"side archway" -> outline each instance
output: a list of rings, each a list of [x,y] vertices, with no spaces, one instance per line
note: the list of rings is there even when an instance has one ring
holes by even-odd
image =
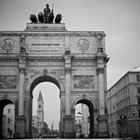
[[[4,110],[5,106],[10,105],[14,105],[13,107],[15,108],[15,99],[14,101],[12,98],[8,97],[4,97],[0,99],[0,138],[3,138],[9,136],[13,137],[13,135],[15,130],[15,110],[16,109],[12,110],[13,111],[14,111],[13,113],[12,111],[13,114],[14,114],[13,118],[14,126],[12,126],[13,129],[9,131],[9,132],[7,135],[6,132],[8,130],[5,130],[6,128],[9,129],[6,125],[6,123],[2,121],[4,121],[8,118],[4,118],[8,115],[7,114],[3,114],[4,112]],[[2,125],[5,124],[5,126]],[[10,133],[11,131],[13,133]],[[11,111],[9,112],[10,114]]]
[[[88,107],[89,113],[89,119],[88,117],[89,121],[89,133],[88,137],[91,138],[93,138],[95,136],[94,131],[94,111],[95,111],[97,107],[93,100],[89,97],[83,96],[78,98],[73,102],[72,109],[75,110],[75,106],[78,104],[84,104]]]
[[[86,100],[90,102],[94,108],[94,110],[97,110],[97,104],[96,103],[92,98],[85,95],[81,96],[75,99],[72,104],[72,109],[74,109],[76,104],[80,101],[82,100]]]

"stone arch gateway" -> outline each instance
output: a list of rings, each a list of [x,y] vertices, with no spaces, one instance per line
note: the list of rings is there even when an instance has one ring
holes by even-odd
[[[14,100],[16,108],[15,113],[15,119],[16,123],[15,130],[15,137],[20,138],[28,137],[27,138],[32,137],[32,129],[31,122],[32,118],[31,113],[32,99],[32,95],[31,93],[35,85],[39,83],[44,81],[48,81],[52,82],[57,85],[60,90],[60,136],[66,138],[75,137],[74,120],[74,111],[73,106],[78,102],[85,102],[90,106],[91,103],[94,108],[92,114],[94,117],[93,122],[92,120],[94,131],[94,136],[99,137],[107,137],[107,120],[105,112],[105,102],[104,95],[106,91],[107,86],[106,79],[106,65],[109,59],[108,58],[105,51],[105,35],[104,31],[67,31],[64,23],[59,24],[29,23],[24,31],[0,31],[0,101],[4,98],[10,98]]]

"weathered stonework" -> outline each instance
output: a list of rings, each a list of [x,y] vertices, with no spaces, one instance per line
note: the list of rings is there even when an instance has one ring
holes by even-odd
[[[74,124],[75,123],[74,118],[75,114],[74,110],[76,103],[86,103],[89,107],[91,120],[90,123],[91,128],[90,137],[99,136],[106,136],[107,131],[105,119],[99,120],[98,122],[97,117],[103,118],[101,117],[105,115],[104,93],[106,89],[106,64],[108,60],[107,56],[105,52],[105,33],[102,31],[67,31],[65,28],[65,24],[27,24],[27,28],[23,32],[13,31],[0,32],[0,104],[5,98],[11,100],[12,98],[16,102],[15,106],[16,110],[16,123],[17,127],[15,136],[20,137],[31,137],[32,131],[32,96],[32,92],[36,85],[42,82],[46,81],[54,83],[60,90],[60,114],[60,133],[61,137],[74,137],[75,133]],[[12,92],[8,89],[16,89],[15,93],[9,94]],[[20,127],[22,127],[22,131],[20,131]],[[102,130],[102,123],[104,128]],[[21,122],[22,126],[19,124]]]
[[[78,89],[76,88],[83,89],[88,89],[92,88],[90,89],[94,88],[94,82],[93,75],[74,75],[73,79],[74,81],[74,88]]]
[[[5,75],[7,76],[3,75],[0,75],[0,89],[16,89],[17,87],[17,76],[10,76],[12,75],[9,76]]]

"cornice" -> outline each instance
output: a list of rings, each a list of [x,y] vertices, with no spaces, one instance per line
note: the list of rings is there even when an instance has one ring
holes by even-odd
[[[17,56],[6,56],[8,57],[4,56],[1,56],[0,58],[0,62],[18,62],[18,60]]]
[[[28,56],[27,58],[27,62],[34,62],[32,61],[44,62],[48,61],[50,62],[54,61],[52,62],[57,62],[64,61],[64,60],[63,56]]]
[[[56,36],[65,37],[65,36],[80,37],[97,37],[99,35],[103,37],[107,36],[106,35],[104,31],[60,31],[62,32],[56,31],[50,31],[52,32],[46,31],[0,31],[0,36],[21,36],[19,35],[24,34],[26,36],[37,36],[35,37],[44,36],[49,37]]]
[[[25,58],[26,56],[26,62],[33,62],[34,61],[43,62],[47,61],[52,62],[57,62],[64,61],[64,57],[62,56],[30,56],[26,55]],[[17,54],[16,56],[0,56],[0,62],[19,62],[19,58]]]
[[[23,32],[21,31],[0,31],[0,36],[21,36],[19,35]]]
[[[64,62],[64,57],[63,55],[59,56],[60,55],[56,56],[30,56],[26,55],[25,58],[26,56],[26,61],[29,62],[35,62],[33,61],[43,62],[47,61],[52,62]],[[95,61],[95,56],[71,56],[71,61],[74,62],[91,62]],[[18,62],[19,60],[19,59],[18,55],[14,55],[16,56],[0,56],[0,62]]]
[[[95,60],[95,56],[73,56],[72,59],[73,62],[79,62],[83,61],[81,62],[86,61],[86,62],[89,61],[94,61]]]

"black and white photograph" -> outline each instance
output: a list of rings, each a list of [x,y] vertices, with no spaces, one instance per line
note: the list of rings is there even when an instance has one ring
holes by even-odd
[[[140,0],[0,0],[0,139],[6,140],[11,139],[39,140],[52,139],[82,139],[105,140],[140,140]]]

